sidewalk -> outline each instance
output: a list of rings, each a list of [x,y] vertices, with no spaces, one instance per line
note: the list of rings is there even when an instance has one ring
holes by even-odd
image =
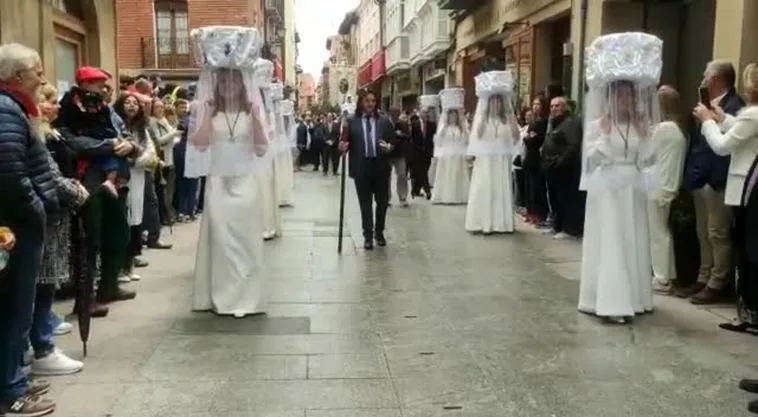
[[[609,326],[576,312],[578,243],[554,241],[525,228],[513,236],[473,236],[463,232],[464,207],[438,207],[416,199],[410,208],[390,208],[387,247],[364,253],[354,242],[361,243],[359,220],[352,184],[348,182],[346,250],[337,257],[338,178],[305,172],[297,173],[297,206],[284,210],[285,236],[265,245],[273,298],[268,317],[237,320],[189,312],[197,224],[178,226],[167,239],[176,245],[172,251],[147,251],[151,266],[141,271],[144,280],[132,285],[140,292],[134,301],[115,304],[108,318],[95,321],[84,373],[53,379],[59,417],[665,417],[742,417],[750,396],[737,390],[738,378],[758,375],[758,352],[754,338],[720,331],[715,326],[720,320],[712,313],[673,299],[657,299],[657,313],[638,319],[634,326]],[[60,338],[60,347],[76,358],[81,352],[76,333]],[[67,313],[71,304],[56,306]]]

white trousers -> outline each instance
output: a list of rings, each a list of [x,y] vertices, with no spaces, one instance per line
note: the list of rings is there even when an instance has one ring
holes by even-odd
[[[668,223],[671,202],[666,202],[654,200],[648,200],[648,217],[650,240],[650,245],[653,275],[657,279],[663,281],[668,281],[676,278],[676,274],[673,241]]]

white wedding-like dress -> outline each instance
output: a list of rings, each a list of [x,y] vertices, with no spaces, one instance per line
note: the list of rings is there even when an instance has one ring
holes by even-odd
[[[465,230],[471,232],[494,233],[511,233],[515,231],[515,221],[511,164],[512,134],[508,125],[498,120],[488,120],[481,135],[472,133],[467,154],[475,157],[471,178],[465,221]]]
[[[652,311],[653,299],[647,211],[648,196],[646,190],[650,184],[640,162],[646,159],[641,153],[641,138],[634,128],[622,126],[610,133],[602,133],[597,122],[589,128],[597,133],[585,135],[585,144],[588,161],[593,168],[583,181],[587,192],[579,300],[578,307],[579,311],[603,317],[621,318]],[[626,142],[619,132],[629,132]]]
[[[276,137],[277,144],[276,155],[274,162],[275,170],[275,181],[277,192],[277,200],[279,206],[294,206],[294,162],[292,148],[286,136]]]
[[[230,172],[250,172],[234,176],[224,176],[209,174],[206,178],[205,199],[194,272],[193,311],[213,311],[218,314],[240,316],[265,312],[268,295],[267,286],[263,278],[263,248],[259,181],[252,168],[241,166],[248,159],[238,157],[252,151],[247,141],[235,141],[232,137],[243,137],[249,134],[249,118],[240,118],[234,129],[234,134],[231,138],[222,112],[213,118],[212,123],[217,138],[227,138],[218,140],[212,145],[211,163],[223,163]],[[236,163],[239,167],[230,167]]]
[[[436,169],[434,177],[434,187],[431,200],[432,204],[465,204],[469,196],[470,181],[468,165],[466,155],[468,138],[460,128],[449,127],[435,137],[435,145],[434,154],[436,162]]]
[[[281,217],[279,209],[279,200],[277,194],[277,187],[275,171],[275,160],[276,156],[267,156],[265,161],[266,167],[257,174],[258,183],[258,187],[261,197],[259,200],[263,216],[263,231],[261,235],[264,239],[268,240],[281,235]]]

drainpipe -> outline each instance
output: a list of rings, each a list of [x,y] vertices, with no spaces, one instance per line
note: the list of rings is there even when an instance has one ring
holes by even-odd
[[[585,87],[583,78],[585,67],[585,46],[587,31],[587,20],[588,0],[581,0],[580,9],[580,35],[578,49],[578,69],[577,67],[578,75],[577,108],[581,108],[583,105],[583,100],[585,92]]]

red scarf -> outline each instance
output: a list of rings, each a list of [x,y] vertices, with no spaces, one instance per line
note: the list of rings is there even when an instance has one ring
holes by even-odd
[[[7,94],[21,105],[28,118],[35,118],[40,116],[39,108],[36,101],[31,98],[27,93],[20,90],[19,88],[12,86],[8,83],[4,82],[0,82],[0,92]]]

